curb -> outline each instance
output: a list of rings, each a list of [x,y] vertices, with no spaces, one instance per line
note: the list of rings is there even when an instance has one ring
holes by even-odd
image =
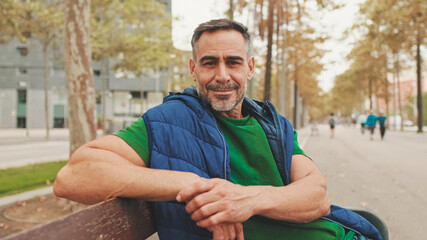
[[[3,206],[8,205],[15,202],[28,200],[32,198],[49,194],[52,194],[53,192],[53,187],[51,186],[52,187],[48,187],[34,190],[25,192],[18,194],[10,196],[8,196],[0,198],[0,207]]]

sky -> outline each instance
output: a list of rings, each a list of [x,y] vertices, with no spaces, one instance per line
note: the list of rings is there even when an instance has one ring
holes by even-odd
[[[356,14],[358,11],[358,4],[365,0],[353,0],[349,1],[341,0],[346,2],[343,8],[323,14],[320,21],[327,27],[323,29],[332,35],[332,39],[324,44],[324,48],[329,49],[329,53],[325,54],[323,61],[326,69],[318,77],[320,86],[324,91],[328,91],[333,85],[333,81],[335,76],[343,72],[348,68],[348,64],[345,60],[345,55],[350,51],[352,47],[349,40],[345,41],[341,39],[343,31],[352,25],[355,19]],[[172,13],[173,17],[179,17],[178,21],[173,20],[173,26],[172,35],[175,47],[186,50],[191,50],[190,41],[194,28],[199,24],[214,18],[224,17],[227,9],[229,0],[172,0]]]
[[[173,22],[172,35],[175,47],[185,50],[191,50],[190,40],[194,29],[201,23],[216,18],[224,17],[224,14],[228,6],[228,0],[172,0],[172,16],[179,19],[178,21],[174,20]]]

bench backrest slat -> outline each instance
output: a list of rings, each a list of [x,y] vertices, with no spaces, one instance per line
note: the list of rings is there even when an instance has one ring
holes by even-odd
[[[138,240],[147,238],[156,232],[155,226],[148,204],[141,200],[132,199],[116,198],[104,202],[87,208],[81,211],[47,223],[31,229],[17,233],[6,238],[3,240],[20,240],[37,239],[50,240],[65,239],[69,240],[76,239],[117,239]]]

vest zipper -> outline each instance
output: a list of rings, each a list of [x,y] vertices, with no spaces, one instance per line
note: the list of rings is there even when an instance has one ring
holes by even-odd
[[[220,135],[223,143],[224,149],[224,179],[226,180],[230,180],[227,177],[227,158],[228,146],[224,137],[224,136],[221,131],[218,125],[217,121],[211,112],[209,112],[209,114],[213,119],[215,123],[216,128]]]

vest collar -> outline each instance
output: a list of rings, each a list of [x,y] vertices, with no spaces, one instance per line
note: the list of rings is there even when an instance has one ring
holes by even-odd
[[[175,93],[171,92],[169,93],[170,95],[164,98],[164,102],[172,100],[178,100],[178,99],[182,101],[189,107],[199,115],[201,115],[205,112],[198,110],[201,104],[203,109],[211,111],[211,109],[207,101],[198,95],[197,90],[195,86],[188,87],[182,92]],[[271,123],[273,122],[272,118],[275,110],[270,102],[262,102],[250,99],[245,97],[243,101],[242,108],[243,113],[252,115],[258,118],[262,118],[265,121]],[[186,97],[189,96],[190,98]]]

